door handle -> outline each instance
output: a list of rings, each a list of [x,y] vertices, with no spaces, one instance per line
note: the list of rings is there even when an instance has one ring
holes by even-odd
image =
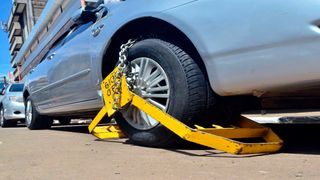
[[[55,54],[56,53],[53,53],[47,57],[48,60],[52,60],[54,58]]]
[[[95,37],[100,33],[104,26],[104,24],[101,24],[99,25],[92,30],[92,35]]]

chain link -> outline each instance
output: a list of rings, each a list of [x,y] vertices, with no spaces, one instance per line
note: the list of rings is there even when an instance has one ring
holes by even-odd
[[[131,72],[127,69],[130,65],[130,63],[127,58],[128,50],[135,44],[136,40],[134,40],[130,39],[127,43],[121,45],[120,47],[119,58],[118,71],[115,75],[114,78],[113,97],[112,95],[113,100],[113,104],[112,106],[114,110],[118,110],[120,109],[121,97],[121,80],[122,76],[126,76]]]

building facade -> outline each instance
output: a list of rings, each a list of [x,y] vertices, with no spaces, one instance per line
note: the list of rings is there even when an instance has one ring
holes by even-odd
[[[10,46],[10,50],[12,57],[11,64],[15,69],[13,76],[14,76],[15,81],[22,81],[25,76],[38,64],[57,38],[69,28],[69,24],[72,23],[72,15],[80,10],[80,4],[79,0],[13,0],[13,5],[11,15],[9,19],[8,24]],[[17,28],[14,28],[14,24],[18,24]]]
[[[41,14],[48,0],[12,0],[12,6],[10,14],[8,21],[8,37],[10,45],[11,62],[11,66],[15,69],[13,75],[18,82],[21,79],[19,75],[20,73],[20,69],[22,64],[16,63],[15,59],[17,55],[24,43],[27,39],[34,26]]]

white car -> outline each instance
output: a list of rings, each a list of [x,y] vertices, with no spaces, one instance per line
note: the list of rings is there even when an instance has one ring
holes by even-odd
[[[5,96],[4,97],[0,103],[0,126],[2,127],[15,126],[17,123],[17,121],[24,121],[25,115],[25,107],[24,105],[22,92],[23,90],[23,84],[10,84],[1,94]]]

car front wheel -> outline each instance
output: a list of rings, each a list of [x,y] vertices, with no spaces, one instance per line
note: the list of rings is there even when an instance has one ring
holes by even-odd
[[[0,108],[0,125],[2,128],[9,127],[13,127],[17,125],[17,121],[11,120],[7,120],[5,117],[4,107],[2,105]]]
[[[1,106],[0,111],[0,126],[3,127],[7,127],[8,125],[8,123],[4,116],[4,110],[3,106]]]
[[[208,85],[204,75],[195,61],[183,50],[174,44],[158,39],[147,39],[137,42],[129,51],[128,58],[131,63],[131,72],[136,75],[134,78],[134,84],[130,86],[132,91],[150,103],[180,120],[188,125],[193,125],[195,118],[205,111],[209,102],[213,98],[209,98],[211,91],[208,91]],[[133,106],[121,111],[117,118],[117,122],[121,128],[129,137],[132,142],[136,144],[151,146],[170,146],[177,142],[178,137],[167,129],[157,121],[136,107]]]

